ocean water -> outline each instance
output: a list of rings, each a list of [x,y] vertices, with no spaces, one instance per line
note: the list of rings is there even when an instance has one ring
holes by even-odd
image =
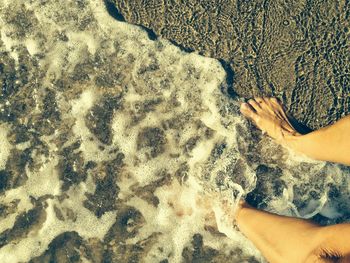
[[[157,35],[177,43],[187,50],[195,50],[206,56],[221,60],[228,72],[228,78],[233,84],[235,93],[245,98],[266,95],[278,97],[298,121],[313,129],[317,129],[334,122],[350,112],[350,74],[350,31],[350,3],[346,0],[299,0],[295,1],[277,0],[273,1],[257,0],[252,1],[232,0],[193,0],[189,1],[173,0],[132,1],[128,0],[106,0],[111,8],[111,13],[119,19],[124,19],[131,24],[142,25],[151,30]]]
[[[257,130],[239,114],[239,100],[226,95],[226,73],[219,61],[183,51],[164,39],[154,39],[140,27],[117,21],[109,15],[102,1],[94,0],[84,1],[32,0],[24,3],[20,1],[0,0],[0,143],[0,263],[29,262],[265,262],[258,250],[240,233],[228,212],[222,204],[226,200],[233,209],[241,196],[257,207],[280,214],[312,219],[322,224],[350,221],[349,193],[350,169],[343,166],[310,160],[281,147]]]

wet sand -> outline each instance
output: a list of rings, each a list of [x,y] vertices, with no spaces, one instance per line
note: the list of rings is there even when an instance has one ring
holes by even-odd
[[[251,1],[231,0],[227,1],[217,0],[165,1],[159,0],[151,1],[108,0],[116,9],[111,9],[111,13],[117,14],[117,18],[148,28],[157,35],[170,40],[189,51],[195,51],[201,54],[221,60],[228,74],[228,84],[234,90],[230,93],[249,98],[255,96],[275,96],[281,99],[297,120],[312,129],[316,129],[331,123],[350,112],[350,35],[349,31],[350,5],[347,1],[286,1],[282,0],[274,1],[263,0]]]

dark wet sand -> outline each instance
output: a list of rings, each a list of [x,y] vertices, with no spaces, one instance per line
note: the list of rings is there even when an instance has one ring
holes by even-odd
[[[118,19],[124,19],[128,22],[140,25],[151,30],[150,37],[160,36],[168,39],[189,51],[196,51],[203,55],[220,59],[228,72],[228,85],[234,89],[229,92],[247,98],[261,95],[279,97],[298,121],[314,129],[330,124],[350,112],[350,80],[349,76],[350,42],[349,26],[350,16],[350,3],[346,1],[286,1],[280,0],[276,1],[260,0],[251,1],[231,0],[226,1],[220,0],[163,1],[159,0],[151,1],[109,0],[110,12]]]

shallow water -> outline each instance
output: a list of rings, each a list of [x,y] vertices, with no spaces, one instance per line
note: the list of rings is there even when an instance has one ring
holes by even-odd
[[[219,61],[183,51],[166,40],[152,40],[142,28],[112,19],[100,1],[32,1],[26,2],[0,0],[0,67],[2,88],[0,98],[0,263],[23,262],[264,262],[263,258],[250,242],[234,227],[220,204],[223,199],[231,200],[233,208],[238,197],[244,196],[257,207],[280,214],[311,218],[323,224],[349,221],[349,169],[341,166],[308,160],[280,147],[251,126],[239,114],[239,103],[225,94],[226,74]]]
[[[294,1],[280,0],[255,0],[251,1],[239,0],[193,0],[189,1],[173,0],[132,1],[128,0],[105,0],[112,6],[111,11],[119,19],[123,18],[128,22],[146,27],[157,35],[175,42],[188,50],[193,50],[222,61],[229,73],[229,79],[235,93],[248,98],[256,96],[274,96],[279,98],[299,121],[313,129],[325,126],[350,113],[350,60],[350,2],[346,0],[298,0]]]

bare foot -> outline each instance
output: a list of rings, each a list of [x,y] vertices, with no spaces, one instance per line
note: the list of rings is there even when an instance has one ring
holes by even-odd
[[[248,101],[248,103],[242,103],[241,107],[241,111],[243,115],[254,122],[257,127],[274,139],[282,143],[286,136],[292,136],[301,135],[294,128],[289,121],[281,104],[276,98],[256,98]]]

